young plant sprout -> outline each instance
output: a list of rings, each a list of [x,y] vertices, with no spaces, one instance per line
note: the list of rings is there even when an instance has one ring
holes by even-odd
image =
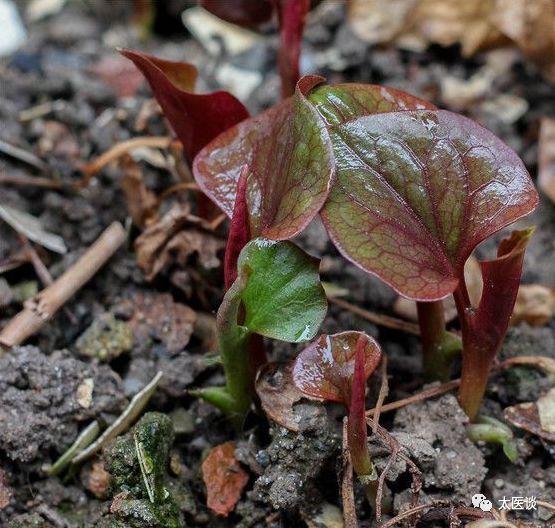
[[[293,380],[298,389],[308,396],[341,403],[346,407],[348,413],[347,426],[348,444],[354,470],[365,491],[370,505],[375,506],[378,478],[378,474],[369,454],[367,438],[367,428],[365,412],[366,381],[379,364],[381,357],[381,349],[374,339],[362,332],[348,331],[332,335],[323,335],[299,353],[295,361],[293,369]]]
[[[485,287],[478,306],[471,306],[465,282],[463,265],[479,243],[534,210],[539,197],[519,156],[489,131],[463,116],[435,108],[432,104],[394,89],[374,85],[352,84],[325,86],[321,77],[307,76],[299,81],[293,96],[259,115],[239,122],[216,137],[194,156],[193,173],[201,189],[232,218],[234,212],[240,175],[245,172],[243,186],[249,237],[263,236],[275,240],[287,240],[302,231],[319,211],[332,241],[346,258],[364,270],[379,277],[402,295],[417,302],[424,352],[424,369],[428,378],[448,378],[453,354],[460,349],[460,340],[446,331],[441,299],[454,294],[462,331],[462,378],[459,395],[461,405],[472,421],[477,417],[492,361],[504,338],[518,290],[524,252],[533,230],[517,231],[500,243],[497,259],[480,264]],[[144,68],[166,76],[166,82],[153,87],[159,101],[176,99],[176,85],[168,81],[175,73],[163,74],[158,61],[151,59]],[[183,119],[176,104],[170,121]],[[231,270],[236,257],[229,256]]]
[[[226,377],[226,386],[201,389],[192,392],[208,401],[222,410],[239,426],[250,407],[254,392],[254,379],[260,364],[259,357],[250,345],[250,337],[254,334],[284,341],[297,343],[313,338],[325,316],[327,305],[325,294],[319,279],[318,262],[290,242],[256,238],[248,243],[241,251],[237,264],[237,277],[227,292],[218,311],[217,325],[220,354]]]

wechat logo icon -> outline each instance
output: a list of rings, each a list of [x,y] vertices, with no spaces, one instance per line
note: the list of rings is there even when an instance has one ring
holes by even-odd
[[[492,505],[493,506],[491,501],[487,500],[486,496],[482,494],[475,494],[472,498],[472,504],[474,508],[479,508],[486,512],[488,512],[492,509]]]

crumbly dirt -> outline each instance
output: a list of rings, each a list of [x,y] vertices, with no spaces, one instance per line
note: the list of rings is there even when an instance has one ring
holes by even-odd
[[[221,369],[209,358],[214,349],[209,322],[222,297],[222,270],[205,269],[193,258],[184,269],[173,265],[149,283],[137,264],[132,242],[141,231],[130,226],[130,241],[29,343],[0,357],[0,470],[7,478],[9,504],[0,510],[0,525],[12,528],[85,528],[114,526],[111,494],[99,499],[90,489],[88,477],[99,456],[68,476],[46,477],[42,467],[59,457],[93,418],[111,424],[132,396],[161,369],[165,374],[147,409],[170,415],[176,435],[164,475],[185,527],[333,528],[334,513],[341,505],[338,478],[341,467],[341,409],[303,402],[297,408],[306,419],[297,435],[254,415],[247,420],[244,434],[238,435],[216,410],[186,393],[190,388],[222,384]],[[28,42],[14,56],[0,60],[0,139],[33,153],[49,166],[52,178],[67,184],[83,176],[78,167],[117,143],[137,135],[154,136],[171,133],[159,112],[148,110],[151,95],[144,84],[126,98],[94,71],[103,59],[114,59],[116,46],[139,48],[169,59],[192,61],[200,65],[200,90],[217,90],[216,72],[226,64],[261,73],[264,79],[245,102],[253,114],[277,101],[280,92],[275,60],[277,39],[272,36],[236,57],[212,57],[182,26],[178,13],[195,2],[184,0],[165,1],[154,35],[142,43],[129,25],[126,3],[96,1],[70,2],[56,15],[31,24]],[[512,465],[496,446],[474,445],[465,437],[465,418],[453,395],[446,396],[383,415],[380,421],[422,471],[422,500],[440,499],[468,507],[472,495],[481,491],[494,502],[510,496],[534,496],[555,503],[555,452],[532,435],[514,429],[520,459]],[[467,80],[488,61],[488,54],[465,60],[457,48],[432,48],[421,53],[370,47],[352,35],[340,2],[329,2],[310,17],[303,49],[303,69],[323,74],[332,82],[370,82],[387,84],[426,98],[445,108],[440,82],[448,75]],[[99,173],[86,188],[76,192],[0,183],[0,202],[37,216],[44,228],[64,238],[69,253],[61,256],[36,248],[54,278],[67,269],[114,219],[125,223],[129,214],[121,187],[122,169],[112,164]],[[526,63],[517,57],[492,85],[487,101],[505,93],[523,98],[530,109],[516,121],[507,123],[502,115],[486,111],[482,100],[463,109],[465,113],[486,125],[519,152],[534,177],[537,167],[537,134],[539,117],[555,114],[552,88]],[[417,338],[381,328],[333,305],[321,331],[363,330],[378,338],[388,359],[389,402],[410,395],[423,386]],[[346,289],[349,302],[390,315],[396,294],[377,279],[344,262],[330,242],[318,219],[297,240],[307,251],[322,258],[322,278]],[[229,518],[217,517],[208,510],[199,466],[210,447],[231,440],[237,441],[236,457],[252,476],[244,494]],[[553,377],[532,367],[519,366],[492,375],[483,411],[500,419],[505,406],[536,400],[553,385]],[[555,245],[555,207],[543,197],[539,209],[521,224],[538,226],[526,254],[523,281],[555,287],[553,260]],[[521,355],[542,355],[555,359],[555,323],[553,319],[542,329],[522,324],[510,329],[498,359]],[[21,309],[26,293],[42,287],[31,265],[23,265],[2,273],[0,280],[0,328]],[[397,459],[387,479],[396,512],[408,504],[410,479],[405,463]],[[178,181],[172,172],[145,160],[138,162],[147,188],[157,194]],[[30,165],[0,153],[0,173],[14,177],[45,176]],[[0,220],[0,264],[21,248],[15,232]],[[187,316],[160,318],[154,309],[146,317],[137,299],[152,299],[162,314],[176,304],[182,313],[196,312],[197,320]],[[272,360],[288,360],[298,348],[273,342],[267,346]],[[363,528],[376,525],[357,488],[357,509]],[[389,451],[374,438],[371,443],[379,470],[384,467]],[[479,247],[478,257],[492,257],[501,233]],[[77,398],[78,390],[85,380],[93,380],[92,399]],[[131,520],[125,526],[162,528],[155,519]],[[161,206],[163,212],[190,199],[184,192]],[[374,406],[380,380],[371,380],[367,406]],[[45,114],[21,118],[44,102],[52,105]],[[328,512],[327,522],[314,520],[321,511]],[[215,235],[225,241],[225,227]],[[272,26],[262,32],[273,36]]]

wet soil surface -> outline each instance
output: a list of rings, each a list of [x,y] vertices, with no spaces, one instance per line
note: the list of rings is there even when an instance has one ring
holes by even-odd
[[[197,253],[187,257],[187,265],[170,264],[151,282],[139,267],[130,241],[26,346],[15,348],[0,358],[0,525],[12,527],[91,527],[96,526],[327,527],[343,526],[340,513],[341,411],[303,402],[306,419],[296,434],[254,415],[240,437],[215,409],[187,395],[187,389],[222,382],[221,370],[209,359],[214,350],[213,315],[222,296],[221,249],[215,249],[211,266],[204,266]],[[170,59],[190,61],[201,66],[200,89],[217,89],[216,72],[227,62],[263,77],[246,102],[253,113],[279,100],[279,81],[275,72],[276,36],[269,27],[258,45],[231,59],[211,56],[174,20],[145,44],[138,41],[124,12],[112,13],[99,3],[71,4],[53,17],[32,24],[27,44],[0,65],[0,139],[33,153],[48,166],[47,174],[26,162],[1,154],[0,172],[14,178],[48,176],[66,184],[83,176],[78,167],[117,143],[135,136],[159,136],[171,133],[145,88],[113,50],[117,46],[137,47]],[[516,429],[519,459],[511,464],[497,446],[472,444],[465,434],[465,417],[452,394],[384,415],[380,421],[422,472],[421,501],[437,499],[468,507],[475,493],[483,492],[496,506],[504,496],[532,496],[555,504],[555,449],[533,435]],[[369,47],[350,33],[341,4],[328,1],[309,18],[302,67],[326,75],[330,81],[378,82],[401,88],[449,108],[440,83],[446,76],[467,79],[497,57],[491,53],[464,60],[457,49],[432,49],[421,54]],[[36,248],[54,278],[68,268],[112,221],[128,222],[127,201],[121,187],[122,167],[110,164],[79,192],[0,183],[0,202],[38,217],[44,229],[62,237],[69,251],[63,256]],[[457,108],[486,125],[521,154],[533,176],[536,171],[538,121],[544,115],[555,117],[553,90],[528,64],[513,56],[483,98]],[[112,423],[133,396],[160,370],[165,374],[147,407],[148,413],[133,431],[78,469],[52,478],[45,475],[45,468],[59,457],[94,418],[103,425]],[[387,356],[391,401],[410,395],[422,387],[418,339],[399,332],[380,328],[332,305],[322,331],[363,329],[379,339]],[[389,314],[396,296],[387,286],[340,260],[318,220],[297,241],[322,260],[323,279],[348,290],[348,300],[362,307]],[[229,518],[217,517],[208,510],[199,466],[210,447],[230,440],[237,441],[236,457],[251,475],[246,491]],[[505,406],[538,400],[553,384],[553,377],[531,367],[519,366],[493,374],[483,409],[501,420]],[[537,224],[537,232],[526,255],[524,282],[554,286],[555,207],[543,198],[539,208],[523,225]],[[136,454],[126,455],[134,437],[151,428],[160,486],[172,497],[164,511],[150,507],[143,489],[130,498],[133,485],[120,484],[114,476],[126,470],[138,491]],[[510,329],[499,359],[520,355],[555,357],[555,319],[537,329],[523,323]],[[0,278],[0,327],[22,308],[22,301],[42,286],[31,265],[25,264],[4,272]],[[406,463],[398,458],[386,479],[396,513],[410,502],[410,475]],[[175,173],[157,164],[152,154],[137,161],[147,188],[157,194],[177,182]],[[528,111],[512,120],[490,110],[500,94],[507,93],[526,101]],[[20,240],[8,225],[0,221],[0,262],[4,263],[20,250]],[[294,346],[269,343],[272,361],[293,358]],[[375,524],[358,488],[356,498],[361,527]],[[389,453],[382,441],[370,440],[379,470],[384,468]],[[542,526],[548,522],[537,510],[520,512],[523,518]],[[479,257],[491,256],[501,234],[478,249]],[[165,212],[173,202],[185,207],[191,198],[183,192],[161,206]],[[379,380],[373,380],[367,406],[375,404]],[[126,87],[137,84],[127,95],[114,80],[114,67]],[[168,2],[167,10],[187,8],[187,2]],[[137,227],[129,228],[131,242],[141,233]],[[224,244],[225,228],[212,235]],[[426,526],[442,526],[441,521],[430,521]]]

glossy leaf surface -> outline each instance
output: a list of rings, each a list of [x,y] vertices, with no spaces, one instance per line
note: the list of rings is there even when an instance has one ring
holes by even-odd
[[[260,236],[281,240],[293,237],[306,227],[324,204],[330,188],[332,175],[332,153],[326,129],[313,106],[308,103],[303,93],[321,80],[316,77],[302,79],[294,98],[285,101],[223,133],[201,150],[195,159],[193,167],[194,175],[200,187],[227,215],[232,217],[239,175],[244,165],[248,165],[250,170],[247,182],[247,199],[251,236]]]
[[[413,110],[381,113],[357,118],[335,110],[326,116],[335,156],[336,180],[322,213],[323,220],[333,241],[344,256],[365,270],[375,274],[404,296],[417,300],[430,301],[443,298],[455,289],[462,274],[465,261],[477,244],[495,232],[532,211],[537,203],[538,197],[531,180],[522,162],[514,152],[490,132],[467,118],[442,110]]]
[[[325,316],[327,309],[327,300],[318,274],[318,261],[290,242],[279,242],[258,238],[248,243],[241,252],[238,262],[238,280],[243,283],[240,294],[244,310],[244,320],[242,324],[251,332],[275,339],[291,342],[300,342],[313,338]]]
[[[306,395],[342,403],[347,407],[351,406],[352,387],[355,370],[355,359],[358,339],[362,336],[364,340],[362,349],[364,381],[369,377],[379,364],[381,357],[381,349],[373,338],[363,333],[354,331],[349,331],[331,335],[323,335],[300,352],[295,361],[293,372],[293,380],[296,386]]]
[[[192,160],[199,150],[219,134],[250,116],[242,103],[228,92],[219,91],[208,94],[192,94],[197,73],[195,67],[189,64],[163,60],[151,55],[130,50],[121,50],[122,54],[133,62],[144,75],[150,86],[156,99],[162,108],[181,142],[189,159]]]

